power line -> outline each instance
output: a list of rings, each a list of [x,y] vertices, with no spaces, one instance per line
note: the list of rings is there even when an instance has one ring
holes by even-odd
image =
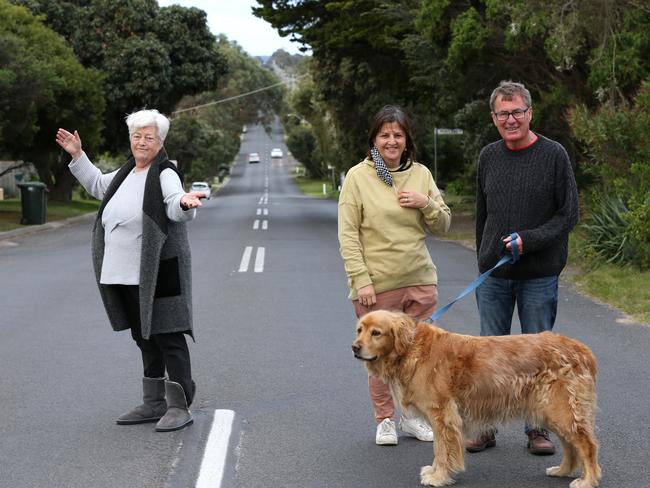
[[[277,83],[245,93],[233,96],[199,105],[179,110],[172,112],[172,116],[177,115],[184,112],[195,110],[241,98],[273,88],[285,84],[291,84],[295,81],[307,76],[307,73],[296,77],[292,77],[288,80]]]

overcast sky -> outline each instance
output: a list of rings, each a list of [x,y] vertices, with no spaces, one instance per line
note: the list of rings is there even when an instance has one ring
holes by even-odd
[[[253,0],[158,0],[158,4],[162,7],[177,4],[186,7],[198,7],[206,12],[210,29],[213,34],[225,34],[229,40],[237,42],[249,55],[256,56],[270,55],[277,50],[281,48],[292,54],[299,54],[298,43],[292,43],[288,38],[283,38],[265,21],[252,14],[251,7],[259,5]]]

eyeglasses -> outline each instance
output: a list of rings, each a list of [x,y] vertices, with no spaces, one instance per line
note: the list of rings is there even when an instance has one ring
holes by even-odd
[[[143,137],[140,133],[136,133],[131,136],[131,140],[135,142],[139,142],[143,139],[148,144],[153,144],[156,140],[156,138],[152,136],[148,135],[147,135]]]
[[[505,111],[497,112],[493,112],[493,113],[498,121],[507,121],[511,114],[515,120],[519,120],[523,118],[528,110],[532,107],[529,107],[525,109],[517,109],[511,112]]]

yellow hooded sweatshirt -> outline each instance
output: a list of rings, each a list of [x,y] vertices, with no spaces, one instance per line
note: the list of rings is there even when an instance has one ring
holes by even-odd
[[[338,236],[350,290],[349,299],[357,299],[357,290],[372,283],[376,293],[409,286],[437,284],[436,269],[425,245],[426,231],[439,234],[448,232],[451,220],[451,212],[444,202],[428,168],[416,162],[406,171],[391,171],[394,187],[390,187],[378,178],[372,159],[367,159],[348,170],[339,198],[338,207]],[[429,204],[422,209],[400,207],[397,194],[402,190],[416,191],[429,197]]]

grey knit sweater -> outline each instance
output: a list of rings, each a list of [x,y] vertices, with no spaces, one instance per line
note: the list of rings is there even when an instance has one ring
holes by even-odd
[[[568,251],[568,234],[578,221],[578,197],[576,184],[568,154],[560,144],[538,134],[538,140],[529,147],[519,150],[509,150],[501,140],[488,145],[480,152],[477,179],[476,228],[476,246],[480,273],[489,270],[506,252],[501,237],[517,231],[523,242],[523,254],[517,264],[501,266],[492,275],[496,277],[514,279],[529,279],[559,275],[566,263]]]

